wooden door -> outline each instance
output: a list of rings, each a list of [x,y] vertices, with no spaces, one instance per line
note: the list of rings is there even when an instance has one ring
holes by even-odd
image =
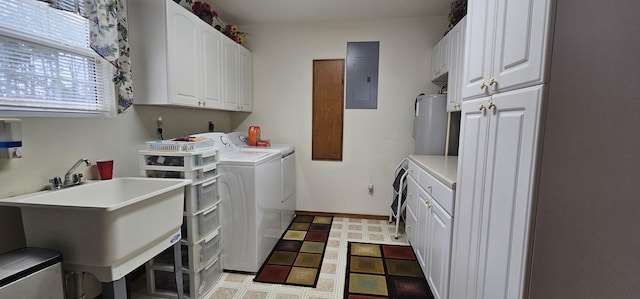
[[[344,99],[344,60],[339,59],[335,60],[313,60],[313,84],[312,141],[312,160],[329,160],[342,161]]]

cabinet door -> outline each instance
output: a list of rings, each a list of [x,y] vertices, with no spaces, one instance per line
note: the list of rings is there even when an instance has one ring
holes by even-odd
[[[167,26],[168,60],[169,90],[168,95],[170,103],[182,105],[197,106],[199,86],[200,79],[198,75],[198,69],[201,45],[199,41],[199,24],[201,21],[193,14],[177,5],[167,5]]]
[[[417,219],[416,214],[418,206],[417,203],[417,195],[418,185],[414,178],[409,175],[407,177],[407,188],[406,207],[405,232],[408,240],[415,250],[416,246],[416,231]]]
[[[232,40],[225,36],[222,36],[223,42],[222,44],[223,48],[224,77],[223,108],[227,110],[231,110],[235,111],[239,110],[238,85],[238,44]]]
[[[241,111],[250,112],[252,109],[252,53],[248,50],[242,46],[238,46],[239,76],[238,85],[239,83],[239,102]]]
[[[479,285],[477,291],[481,298],[504,299],[523,298],[526,266],[534,175],[534,164],[537,145],[541,101],[543,94],[543,86],[539,86],[497,94],[491,98],[495,108],[486,110],[489,117],[489,131],[486,155],[486,163],[483,187],[482,194],[481,221],[478,281]]]
[[[462,69],[464,57],[464,35],[466,28],[466,17],[462,18],[448,34],[449,38],[450,57],[449,58],[449,73],[448,78],[447,111],[458,111],[462,108],[460,107],[461,99],[461,95]]]
[[[550,38],[550,15],[552,11],[549,0],[532,0],[516,1],[498,0],[495,36],[494,41],[495,46],[494,53],[492,76],[498,83],[490,86],[491,92],[535,85],[546,81],[547,55]]]
[[[477,278],[480,224],[483,188],[485,156],[488,133],[488,119],[486,115],[486,108],[479,109],[480,105],[484,105],[489,99],[489,97],[462,102],[461,126],[457,176],[457,186],[455,196],[453,247],[451,261],[450,299],[468,299],[477,297],[475,282]]]
[[[438,61],[439,61],[439,76],[443,76],[449,72],[450,47],[450,35],[448,34],[443,37],[439,43],[439,53],[440,57]]]
[[[429,225],[428,223],[429,231],[428,235],[429,237],[427,254],[428,266],[426,276],[435,299],[447,299],[448,293],[451,247],[452,229],[452,218],[436,201],[432,200],[428,204],[429,210],[428,217]]]
[[[481,88],[482,83],[488,83],[491,75],[491,67],[493,52],[493,31],[495,20],[495,0],[477,0],[468,2],[467,24],[466,28],[462,86],[462,98],[467,98],[488,95],[486,88]]]
[[[439,60],[440,58],[439,43],[438,43],[432,48],[431,59],[431,69],[432,71],[431,80],[434,81],[439,77],[440,68],[440,64]]]
[[[221,76],[222,72],[221,53],[221,44],[222,40],[221,33],[212,27],[201,21],[201,39],[203,44],[202,63],[200,65],[203,69],[201,70],[202,78],[202,105],[206,108],[222,108],[221,95]]]
[[[418,189],[418,203],[417,201],[418,208],[417,221],[416,242],[415,246],[416,256],[426,276],[426,271],[428,267],[427,252],[427,242],[429,242],[429,238],[428,233],[429,230],[428,225],[429,224],[428,217],[429,210],[428,209],[428,204],[429,196],[425,190],[421,186]]]

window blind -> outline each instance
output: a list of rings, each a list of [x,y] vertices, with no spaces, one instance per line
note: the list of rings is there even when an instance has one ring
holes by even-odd
[[[113,83],[108,79],[111,65],[103,61],[90,47],[88,20],[74,13],[51,8],[48,3],[32,0],[0,0],[0,110],[13,111],[102,113],[111,111],[113,99]],[[74,0],[62,0],[60,4],[76,5]]]

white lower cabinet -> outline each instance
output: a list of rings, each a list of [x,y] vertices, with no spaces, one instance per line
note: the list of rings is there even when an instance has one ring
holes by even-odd
[[[525,290],[525,275],[528,253],[529,229],[533,191],[535,157],[539,132],[540,105],[543,95],[543,84],[474,100],[463,102],[460,143],[460,155],[458,159],[458,174],[452,253],[450,299],[506,299],[523,298]]]
[[[439,202],[449,202],[453,199],[454,193],[452,189],[443,190],[430,183],[416,183],[420,182],[438,182],[436,178],[422,169],[418,169],[416,164],[410,161],[409,171],[407,202],[406,231],[407,237],[421,266],[435,299],[443,299],[448,298],[449,277],[452,230],[452,217]],[[433,194],[438,194],[442,198],[435,198]]]

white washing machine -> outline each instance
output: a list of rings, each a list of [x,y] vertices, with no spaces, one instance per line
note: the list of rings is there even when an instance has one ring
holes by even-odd
[[[221,198],[221,209],[223,240],[222,262],[224,270],[229,270],[256,273],[279,239],[284,231],[281,227],[282,218],[280,209],[282,194],[281,187],[282,183],[281,172],[281,154],[274,152],[239,150],[233,148],[224,133],[201,133],[193,136],[201,136],[215,141],[220,150],[220,160],[218,166],[220,177],[218,186]]]
[[[296,203],[296,183],[295,160],[295,146],[288,144],[273,144],[269,147],[263,147],[249,146],[247,143],[247,132],[233,132],[227,134],[227,137],[233,147],[243,151],[260,151],[280,153],[281,157],[282,198],[281,201],[281,208],[282,220],[281,227],[284,231],[295,217]]]

